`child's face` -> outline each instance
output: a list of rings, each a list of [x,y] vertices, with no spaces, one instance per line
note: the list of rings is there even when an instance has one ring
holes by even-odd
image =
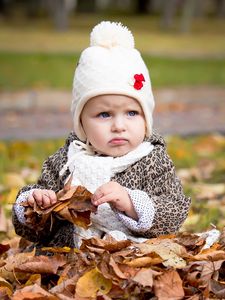
[[[85,105],[81,114],[81,121],[83,128],[88,140],[99,153],[115,157],[124,155],[136,148],[139,144],[143,142],[145,136],[146,128],[144,115],[140,104],[135,100],[127,96],[119,95],[100,95],[89,100]]]

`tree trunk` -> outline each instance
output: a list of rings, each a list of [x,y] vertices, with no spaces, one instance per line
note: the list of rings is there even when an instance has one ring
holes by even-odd
[[[69,14],[71,11],[76,5],[77,0],[48,0],[49,4],[50,11],[52,15],[55,25],[56,29],[63,31],[67,29],[68,27],[69,22],[68,21]]]
[[[161,24],[162,28],[166,29],[170,29],[172,27],[174,19],[174,15],[175,15],[178,3],[178,1],[176,0],[164,0],[163,3],[163,8]]]
[[[138,0],[137,3],[137,7],[136,12],[139,14],[145,14],[149,13],[150,6],[151,4],[151,0]]]
[[[184,3],[182,16],[181,17],[181,27],[180,25],[181,32],[186,33],[190,31],[191,26],[194,15],[195,15],[196,3],[199,0],[186,0]]]

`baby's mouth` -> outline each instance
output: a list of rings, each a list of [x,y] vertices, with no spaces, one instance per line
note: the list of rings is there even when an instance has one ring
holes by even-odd
[[[122,145],[126,143],[127,143],[127,139],[123,138],[114,138],[110,140],[109,143],[113,145]]]

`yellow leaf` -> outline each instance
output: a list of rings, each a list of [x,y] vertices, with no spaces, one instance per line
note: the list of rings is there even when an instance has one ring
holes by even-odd
[[[95,268],[88,272],[87,272],[81,277],[79,279],[76,286],[76,294],[81,297],[90,297],[95,298],[96,296],[97,291],[101,291],[102,294],[107,294],[111,289],[112,285],[111,281],[107,279],[101,274],[97,268]]]
[[[25,284],[25,286],[27,286],[34,285],[35,283],[39,285],[41,285],[41,274],[32,274]]]
[[[5,287],[11,291],[12,292],[13,291],[13,287],[12,286],[8,281],[1,277],[0,278],[0,287]]]
[[[44,251],[48,251],[54,253],[69,253],[71,252],[76,253],[80,253],[80,250],[76,248],[72,248],[64,246],[65,247],[59,248],[61,247],[42,247],[41,250]]]
[[[2,232],[6,233],[8,228],[7,227],[7,220],[4,209],[1,207],[0,208],[0,232]]]
[[[6,197],[6,201],[8,204],[12,204],[14,203],[16,198],[19,191],[19,188],[14,188],[16,187],[12,188],[11,188],[7,196]]]
[[[136,247],[139,248],[142,253],[146,255],[147,254],[154,252],[158,254],[163,260],[163,265],[167,267],[182,268],[186,267],[186,261],[181,257],[183,256],[187,256],[187,254],[185,248],[169,239],[152,239],[154,240],[149,240],[149,242],[139,244],[135,244]]]
[[[24,186],[25,186],[25,182],[21,175],[17,173],[6,173],[4,177],[4,183],[6,186],[6,187],[11,189],[12,188],[20,188]]]

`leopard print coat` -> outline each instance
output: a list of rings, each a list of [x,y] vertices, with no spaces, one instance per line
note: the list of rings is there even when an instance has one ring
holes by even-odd
[[[149,238],[177,232],[187,216],[190,204],[190,198],[185,197],[180,180],[176,177],[174,166],[166,151],[166,146],[162,137],[155,133],[148,139],[154,147],[153,151],[132,165],[122,172],[117,174],[111,179],[117,182],[123,186],[130,189],[137,189],[146,192],[154,203],[155,213],[152,226],[148,232],[142,236]],[[34,243],[36,248],[40,248],[44,246],[56,246],[60,247],[65,246],[74,247],[74,225],[67,221],[54,218],[54,225],[46,222],[46,227],[43,231],[38,232],[33,228],[28,227],[24,224],[20,223],[13,207],[13,223],[17,234]],[[42,172],[37,184],[29,185],[21,189],[18,196],[23,192],[27,191],[34,188],[51,189],[56,192],[63,188],[64,181],[69,175],[68,169],[62,178],[59,177],[59,172],[65,164],[67,160],[67,154],[70,143],[77,138],[73,132],[71,132],[64,146],[59,149],[56,153],[51,156],[44,162]]]

